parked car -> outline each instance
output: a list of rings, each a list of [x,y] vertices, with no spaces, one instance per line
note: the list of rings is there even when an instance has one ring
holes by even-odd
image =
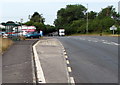
[[[2,31],[0,31],[0,36],[1,36],[6,33]]]
[[[0,32],[0,36],[4,37],[2,38],[7,38],[8,36],[9,35],[5,32]]]
[[[37,38],[41,37],[40,33],[36,32],[31,32],[27,33],[26,35],[23,35],[27,38]]]

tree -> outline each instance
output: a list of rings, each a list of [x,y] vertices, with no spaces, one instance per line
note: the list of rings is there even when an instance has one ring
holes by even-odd
[[[63,27],[68,24],[72,23],[72,21],[82,19],[86,18],[85,17],[85,13],[87,9],[82,5],[67,5],[66,8],[62,8],[59,10],[58,10],[57,14],[57,18],[54,22],[55,26],[58,26],[61,27],[59,26]]]
[[[107,16],[108,17],[114,17],[116,15],[115,8],[112,7],[114,6],[109,6],[105,8],[100,11],[98,15],[99,19],[101,19]]]
[[[34,12],[34,13],[31,18],[30,21],[42,23],[46,22],[45,21],[45,20],[42,16],[42,14],[37,13],[39,12]]]
[[[88,18],[91,19],[95,19],[97,15],[97,13],[92,11],[88,12]]]
[[[43,30],[44,32],[45,28],[44,24],[38,22],[34,22],[34,24],[33,24],[36,28],[37,31]]]
[[[45,33],[47,34],[50,33],[58,31],[57,30],[54,26],[50,25],[46,25],[46,29]]]
[[[35,23],[33,21],[29,21],[25,23],[24,24],[28,26],[31,26]]]

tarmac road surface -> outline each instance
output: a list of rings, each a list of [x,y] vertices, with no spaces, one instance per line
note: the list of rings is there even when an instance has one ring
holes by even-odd
[[[71,65],[72,71],[71,76],[73,76],[75,80],[76,83],[118,83],[118,48],[119,44],[118,41],[118,37],[107,37],[101,36],[103,37],[97,36],[69,36],[67,37],[57,37],[62,43],[64,46],[67,52],[68,58],[70,62],[70,67]],[[108,84],[111,85],[113,84]]]

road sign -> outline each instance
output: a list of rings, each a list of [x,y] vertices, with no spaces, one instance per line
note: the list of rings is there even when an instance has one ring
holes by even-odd
[[[114,26],[110,27],[110,31],[111,29],[113,31],[113,35],[114,35],[114,30],[118,30],[116,29],[118,28],[113,25]]]
[[[110,30],[118,30],[116,29],[118,28],[113,25],[114,26],[110,27]]]

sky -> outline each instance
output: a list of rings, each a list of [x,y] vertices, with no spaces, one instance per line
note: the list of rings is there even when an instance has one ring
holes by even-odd
[[[57,16],[57,11],[61,9],[61,8],[65,8],[67,6],[65,5],[74,4],[72,5],[77,4],[81,4],[87,8],[87,3],[88,5],[88,11],[91,11],[100,12],[102,8],[106,8],[105,7],[113,5],[113,6],[116,10],[118,13],[118,3],[120,0],[0,0],[0,23],[9,21],[20,22],[22,18],[23,20],[23,22],[27,22],[29,20],[28,17],[29,15],[33,15],[35,11],[36,12],[37,12],[41,14],[42,14],[42,15],[45,19],[45,24],[48,24],[53,25],[54,21],[57,17],[56,14]]]

